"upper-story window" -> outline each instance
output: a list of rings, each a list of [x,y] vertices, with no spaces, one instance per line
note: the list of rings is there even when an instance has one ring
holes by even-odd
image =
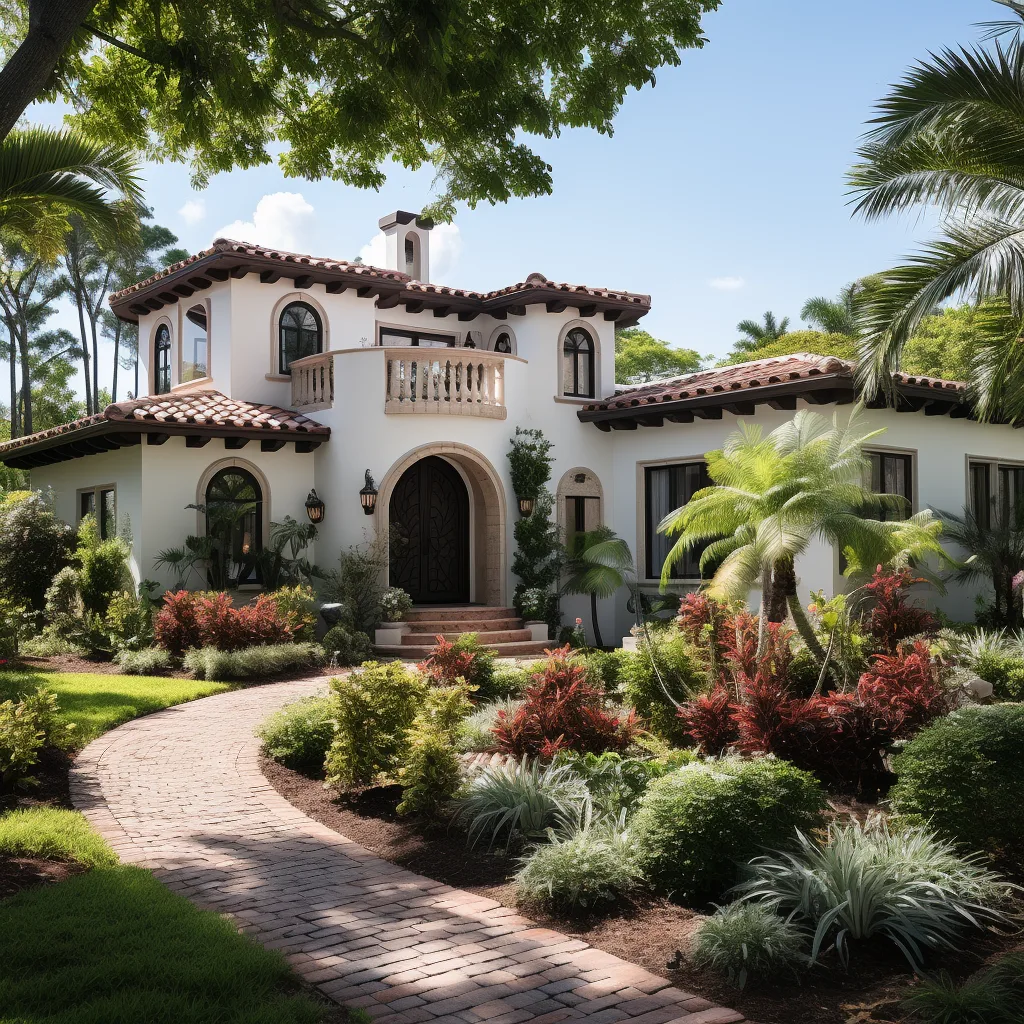
[[[290,373],[290,365],[293,361],[322,352],[323,329],[319,314],[308,304],[301,302],[294,302],[285,307],[281,314],[279,324],[279,371],[284,374]]]
[[[154,342],[154,375],[153,394],[165,394],[170,392],[171,386],[171,361],[170,354],[171,346],[170,331],[166,324],[161,324],[157,329]]]
[[[562,378],[563,394],[570,397],[594,397],[594,370],[595,348],[593,340],[584,328],[574,328],[566,334],[563,344]]]
[[[434,334],[411,330],[405,330],[387,327],[380,327],[380,345],[386,347],[429,347],[433,348],[454,347],[456,338],[451,335]]]
[[[495,341],[494,347],[494,351],[498,353],[511,354],[512,348],[511,338],[508,332],[501,332]]]
[[[186,312],[186,321],[183,326],[181,378],[183,382],[201,379],[208,376],[208,329],[206,308],[202,305],[195,305]]]

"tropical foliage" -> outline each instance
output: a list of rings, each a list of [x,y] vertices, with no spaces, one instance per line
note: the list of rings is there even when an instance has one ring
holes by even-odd
[[[642,384],[661,378],[695,372],[701,368],[702,358],[695,350],[677,348],[639,328],[626,328],[615,333],[615,379],[617,384]]]

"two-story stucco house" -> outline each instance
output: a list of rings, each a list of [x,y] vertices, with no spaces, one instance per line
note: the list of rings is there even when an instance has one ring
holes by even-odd
[[[651,308],[648,295],[551,282],[538,272],[497,291],[482,293],[429,284],[430,223],[402,211],[380,221],[388,243],[386,268],[286,253],[219,238],[210,249],[110,297],[115,314],[139,326],[141,373],[147,396],[113,405],[98,415],[0,445],[0,461],[31,470],[32,486],[54,490],[59,514],[72,523],[94,510],[106,530],[118,516],[130,519],[135,573],[171,586],[174,575],[153,566],[158,552],[208,529],[199,505],[238,498],[257,508],[240,522],[229,542],[248,552],[285,515],[305,519],[307,497],[314,489],[325,507],[311,558],[329,567],[343,548],[402,529],[403,545],[390,553],[389,578],[424,605],[508,607],[515,582],[510,570],[517,502],[509,483],[507,451],[516,426],[540,428],[554,444],[557,515],[566,532],[605,523],[630,542],[647,585],[655,589],[667,546],[656,524],[706,481],[702,454],[720,445],[742,416],[772,429],[803,405],[850,407],[856,397],[851,365],[839,359],[810,355],[784,356],[619,390],[614,383],[614,330],[637,323]],[[1024,437],[1008,426],[976,423],[961,384],[899,376],[899,407],[869,409],[866,425],[888,428],[871,457],[876,488],[905,494],[914,508],[987,508],[1024,488]],[[803,590],[840,587],[837,553],[817,546],[798,565]],[[623,597],[601,608],[605,636],[622,636],[630,624]],[[974,593],[953,590],[944,600],[948,612],[969,619]],[[683,564],[677,573],[681,588],[696,581],[696,567]],[[377,493],[366,494],[367,472]]]

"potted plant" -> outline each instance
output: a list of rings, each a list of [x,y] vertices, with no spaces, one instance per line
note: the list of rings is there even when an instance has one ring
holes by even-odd
[[[549,597],[548,592],[541,588],[528,588],[522,592],[520,600],[521,613],[524,619],[525,627],[531,631],[531,639],[545,641],[549,640],[549,628],[545,618]]]
[[[400,646],[402,635],[410,630],[403,618],[413,605],[411,596],[403,589],[398,587],[388,587],[383,591],[379,602],[381,623],[375,634],[375,643],[380,646]]]

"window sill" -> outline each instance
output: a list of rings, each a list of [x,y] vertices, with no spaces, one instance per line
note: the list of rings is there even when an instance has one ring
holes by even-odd
[[[184,382],[180,382],[172,387],[169,393],[175,393],[181,391],[185,391],[196,388],[198,386],[205,386],[212,383],[212,378],[208,376],[200,377]]]
[[[279,374],[269,373],[264,376],[267,381],[278,382],[291,382],[291,375]]]
[[[584,405],[597,403],[603,400],[601,399],[594,397],[580,397],[561,395],[554,395],[554,401],[558,403],[574,405]]]

